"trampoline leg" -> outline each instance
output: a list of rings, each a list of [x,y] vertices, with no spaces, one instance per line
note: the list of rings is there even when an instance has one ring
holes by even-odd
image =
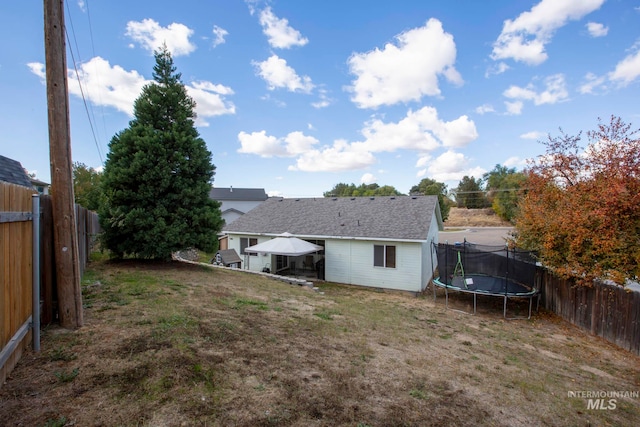
[[[530,319],[532,312],[532,298],[530,298],[529,314],[528,319]]]
[[[507,303],[507,297],[505,294],[504,299],[504,305],[503,312],[503,316],[506,320]]]
[[[448,309],[448,290],[445,286],[445,308]]]
[[[473,296],[474,300],[474,316],[476,313],[476,298],[477,296],[474,292]]]
[[[433,290],[434,300],[434,304],[436,301],[436,286],[434,282],[432,280],[431,285]]]

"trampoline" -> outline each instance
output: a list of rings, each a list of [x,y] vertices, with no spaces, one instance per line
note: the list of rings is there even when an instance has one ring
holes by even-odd
[[[470,243],[466,241],[452,245],[446,244],[433,244],[431,248],[435,251],[438,261],[438,267],[439,277],[434,273],[433,285],[434,301],[436,297],[436,286],[445,289],[446,307],[448,308],[449,291],[473,294],[473,314],[477,312],[477,295],[503,298],[503,316],[507,319],[507,302],[509,298],[522,298],[529,299],[529,308],[527,320],[531,317],[534,297],[540,296],[536,284],[537,278],[537,269],[535,259],[532,253],[505,246],[481,246]]]

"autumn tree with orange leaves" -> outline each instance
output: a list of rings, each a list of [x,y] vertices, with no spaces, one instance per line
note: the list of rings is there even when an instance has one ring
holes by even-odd
[[[581,133],[571,137],[560,130],[561,135],[544,141],[546,153],[530,163],[526,171],[528,192],[521,201],[519,214],[516,220],[516,243],[521,247],[537,251],[542,263],[562,277],[576,277],[580,284],[587,285],[598,279],[609,280],[623,286],[627,279],[637,280],[640,274],[640,130],[633,130],[618,117],[612,116],[609,123],[605,124],[599,119],[598,129],[587,133],[588,145],[581,146]]]

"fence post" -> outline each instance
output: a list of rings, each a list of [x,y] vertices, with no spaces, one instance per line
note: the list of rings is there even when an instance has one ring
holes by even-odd
[[[32,194],[32,211],[33,215],[32,222],[32,236],[33,240],[32,251],[33,256],[32,267],[32,344],[34,352],[40,352],[40,205],[39,194]]]

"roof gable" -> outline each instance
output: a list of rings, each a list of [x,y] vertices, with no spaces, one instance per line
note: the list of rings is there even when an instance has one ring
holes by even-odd
[[[393,197],[316,198],[294,199],[271,198],[225,227],[225,232],[280,234],[286,232],[299,236],[347,237],[410,240],[427,240],[432,220],[438,221],[438,229],[442,226],[435,213],[438,208],[437,196],[397,196]]]
[[[19,185],[30,188],[33,188],[29,177],[23,168],[20,162],[0,155],[0,181],[2,181]]]
[[[262,201],[267,200],[268,197],[264,189],[258,188],[236,188],[230,187],[228,188],[211,188],[209,196],[212,199],[220,201]]]

